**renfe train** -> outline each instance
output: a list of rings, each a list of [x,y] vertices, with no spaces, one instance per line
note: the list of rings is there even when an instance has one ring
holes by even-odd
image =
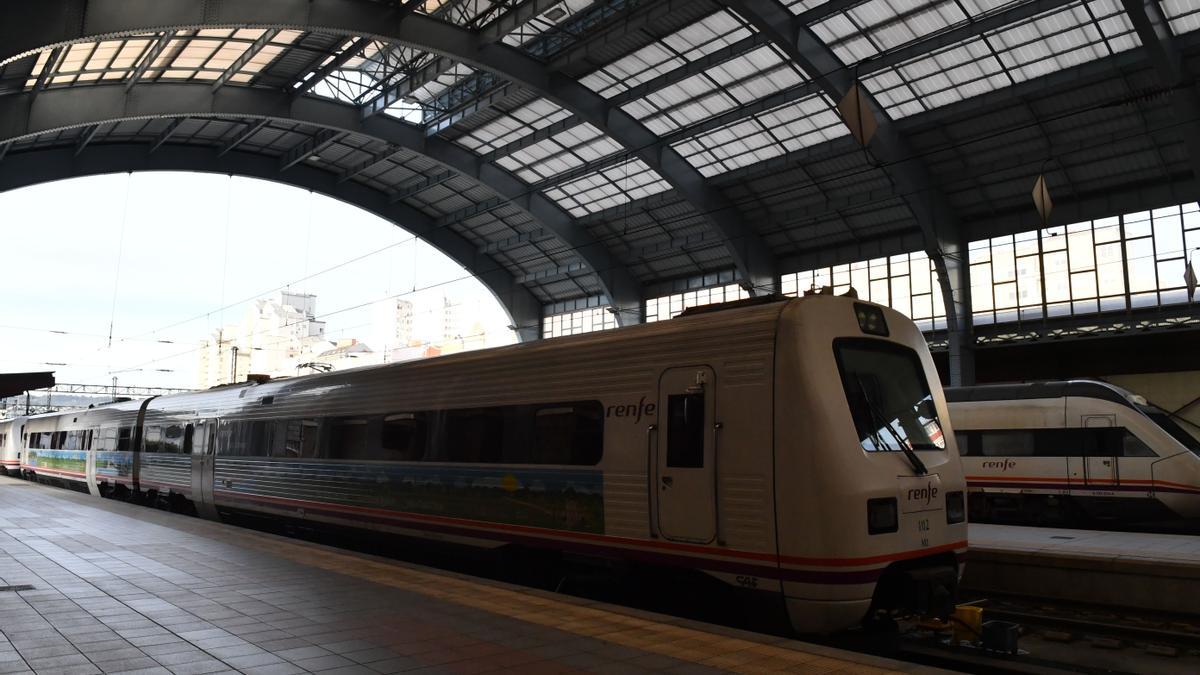
[[[185,504],[211,519],[240,512],[487,547],[517,545],[703,571],[744,595],[767,594],[782,601],[797,632],[830,632],[899,612],[944,615],[952,609],[961,557],[966,552],[965,485],[937,375],[922,335],[911,321],[890,309],[844,297],[814,296],[786,301],[748,301],[690,311],[671,321],[425,360],[214,389],[31,417],[26,422],[22,472],[92,493]]]
[[[1070,524],[1085,521],[1160,521],[1166,519],[1200,519],[1200,442],[1181,427],[1168,412],[1150,404],[1142,397],[1107,383],[1090,380],[949,388],[945,389],[969,486],[969,511],[972,520],[1016,521],[1043,524]]]

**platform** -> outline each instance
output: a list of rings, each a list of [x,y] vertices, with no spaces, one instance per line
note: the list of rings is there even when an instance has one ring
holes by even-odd
[[[1200,537],[1183,535],[1130,533],[996,525],[970,524],[968,558],[962,585],[970,590],[1092,603],[1126,608],[1200,615],[1196,592],[1200,584]]]
[[[925,671],[917,666],[493,582],[5,478],[0,478],[0,585],[11,587],[0,595],[0,673],[242,673],[280,675],[296,673],[668,672],[677,673],[735,672],[872,673]]]

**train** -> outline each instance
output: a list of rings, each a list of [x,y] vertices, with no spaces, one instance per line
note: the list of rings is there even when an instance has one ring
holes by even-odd
[[[23,415],[6,419],[0,419],[0,473],[19,473],[20,459],[22,447],[22,436],[27,418]]]
[[[215,520],[247,515],[483,548],[511,547],[695,572],[735,594],[774,598],[798,633],[829,633],[902,615],[945,616],[952,612],[967,542],[964,478],[937,373],[922,334],[910,320],[889,308],[843,296],[822,295],[791,299],[759,298],[688,310],[674,320],[402,363],[234,385],[28,417],[19,469],[24,476],[104,496],[177,506]]]
[[[1097,380],[1074,380],[946,388],[946,394],[967,479],[969,516],[972,521],[1010,522],[1043,525],[1089,525],[1178,522],[1200,524],[1200,440],[1188,433],[1173,415],[1125,389]]]

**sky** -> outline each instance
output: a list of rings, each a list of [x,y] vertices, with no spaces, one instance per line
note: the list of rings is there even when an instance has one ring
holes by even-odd
[[[316,319],[325,321],[328,339],[356,337],[370,344],[375,335],[373,303],[395,296],[415,302],[419,322],[423,307],[441,303],[442,295],[463,306],[464,314],[480,320],[495,343],[511,341],[510,320],[492,294],[459,265],[395,224],[348,204],[290,186],[254,179],[184,172],[147,172],[72,179],[0,193],[0,226],[5,283],[0,295],[0,372],[54,370],[58,383],[111,384],[115,375],[121,385],[191,388],[195,384],[199,342],[222,326],[238,322],[253,299],[276,297],[281,286],[316,295]]]

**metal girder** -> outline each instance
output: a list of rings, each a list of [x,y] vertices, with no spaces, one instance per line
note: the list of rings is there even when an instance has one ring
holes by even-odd
[[[75,156],[79,156],[84,151],[94,138],[100,129],[101,124],[97,123],[86,128],[77,140],[74,152]]]
[[[482,40],[489,43],[497,41],[544,12],[562,0],[528,0],[519,4],[487,24],[483,26],[480,32]]]
[[[152,145],[149,151],[151,153],[156,151],[174,135],[179,128],[188,118],[184,117],[178,117],[171,120],[165,129],[161,132]]]
[[[172,30],[167,30],[149,49],[130,76],[126,83],[126,91],[128,91],[138,84],[146,71],[161,54],[174,37],[177,31]]]
[[[228,80],[236,74],[260,52],[279,34],[280,28],[271,28],[266,30],[240,55],[230,65],[212,84],[214,91],[221,88]]]
[[[426,137],[420,128],[383,115],[363,121],[354,105],[309,96],[294,100],[281,89],[230,87],[214,92],[204,83],[159,83],[131,95],[122,87],[109,85],[50,89],[32,103],[28,93],[0,97],[0,143],[55,130],[134,118],[169,117],[238,117],[254,119],[218,152],[219,157],[227,154],[274,119],[304,123],[323,128],[372,136],[387,144],[388,148],[404,149],[431,158],[500,194],[502,200],[530,214],[592,268],[602,289],[622,311],[641,307],[641,288],[625,266],[612,257],[610,251],[558,205],[543,195],[530,193],[524,183],[500,167],[480,164],[475,154],[443,139]],[[340,180],[341,173],[329,172],[334,183],[353,184],[358,182]]]
[[[43,67],[36,80],[32,90],[35,95],[44,89],[51,73],[57,69],[58,63],[62,55],[67,49],[61,46],[51,50]]]
[[[283,172],[310,158],[318,155],[324,150],[346,136],[346,132],[339,131],[332,129],[321,129],[314,135],[287,150],[279,159],[279,170]]]
[[[330,61],[315,71],[305,70],[301,78],[312,73],[307,79],[295,79],[286,89],[295,97],[308,92],[327,76],[345,66],[349,61],[363,53],[372,40],[365,38],[355,38],[355,43],[345,48]]]
[[[1173,116],[1177,123],[1176,130],[1185,143],[1194,175],[1200,180],[1200,98],[1196,94],[1194,81],[1183,86],[1191,76],[1184,66],[1180,53],[1175,44],[1168,21],[1157,0],[1122,0],[1122,4],[1137,33],[1147,57],[1153,65],[1159,81],[1164,87],[1177,87],[1169,96]]]
[[[491,89],[476,96],[464,105],[458,107],[453,110],[434,119],[425,125],[425,133],[430,136],[435,135],[461,121],[516,93],[518,88],[512,85],[502,85]]]
[[[778,284],[774,256],[761,237],[743,219],[733,204],[676,151],[664,145],[644,124],[573,79],[550,70],[540,61],[501,42],[488,42],[471,30],[417,13],[406,15],[396,7],[353,0],[275,0],[267,4],[248,0],[214,3],[162,2],[149,5],[131,0],[47,0],[36,3],[21,3],[8,16],[17,20],[0,23],[0,63],[29,49],[42,49],[70,41],[95,39],[103,35],[235,25],[259,27],[280,27],[374,37],[435,53],[493,73],[553,101],[602,130],[657,172],[703,215],[722,238],[724,248],[744,281],[756,293],[775,291]],[[674,0],[655,4],[648,14],[669,12]],[[615,300],[625,294],[610,294]]]
[[[222,147],[219,154],[223,155],[235,149],[259,131],[269,124],[270,120],[266,118],[263,118],[253,122],[247,122],[244,128]]]
[[[9,141],[10,142],[0,143],[0,162],[2,162],[6,156],[13,144],[13,142]]]
[[[406,200],[430,188],[444,183],[458,175],[457,171],[446,171],[426,177],[414,183],[394,192],[389,195],[389,200],[394,203]]]
[[[868,150],[883,166],[884,170],[897,185],[918,222],[924,237],[924,248],[936,266],[946,309],[950,340],[950,370],[952,384],[970,384],[974,378],[969,291],[969,266],[966,259],[966,241],[956,215],[946,199],[936,188],[925,165],[896,128],[886,112],[869,93],[864,92],[866,101],[878,122],[878,128]],[[767,35],[807,73],[833,101],[839,101],[855,84],[855,76],[814,33],[777,0],[721,0]]]
[[[241,175],[284,183],[323,194],[357,206],[389,220],[437,248],[475,275],[497,299],[508,313],[522,340],[538,339],[541,331],[541,304],[527,288],[515,282],[512,274],[493,258],[479,253],[470,241],[448,229],[434,227],[429,216],[405,204],[390,204],[381,192],[356,182],[338,183],[335,174],[304,164],[282,175],[278,172],[275,158],[246,152],[223,155],[211,147],[171,144],[150,156],[142,143],[102,144],[78,159],[69,148],[44,149],[21,153],[10,158],[0,171],[0,192],[65,178],[133,171],[194,171]]]
[[[415,70],[398,83],[387,87],[381,92],[362,104],[362,113],[365,118],[382,112],[395,103],[449,71],[454,66],[454,61],[449,58],[440,56],[434,58],[427,63]]]
[[[376,152],[370,157],[343,171],[339,177],[339,182],[343,182],[351,179],[359,175],[374,166],[398,154],[402,149],[389,146],[388,148],[380,152]]]

